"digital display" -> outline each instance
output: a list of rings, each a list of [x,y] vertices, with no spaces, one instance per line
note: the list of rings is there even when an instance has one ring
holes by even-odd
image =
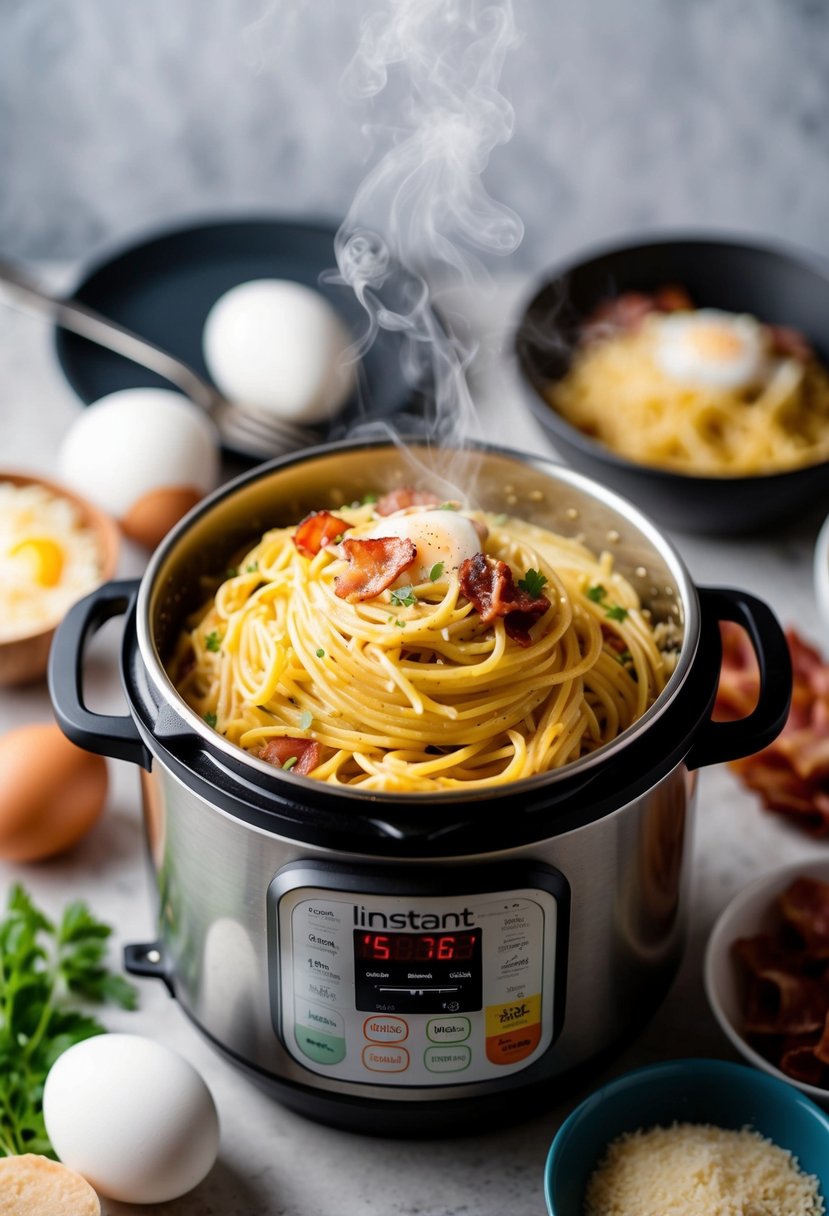
[[[355,933],[355,954],[359,960],[378,962],[467,962],[475,958],[475,950],[478,932],[428,933],[391,933],[362,931]]]

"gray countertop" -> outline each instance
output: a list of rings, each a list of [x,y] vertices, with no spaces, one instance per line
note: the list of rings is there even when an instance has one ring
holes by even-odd
[[[141,983],[141,1007],[137,1013],[104,1012],[108,1027],[147,1034],[180,1051],[201,1071],[215,1096],[222,1127],[220,1157],[212,1172],[197,1189],[171,1204],[142,1208],[107,1202],[108,1216],[304,1216],[376,1214],[380,1216],[527,1216],[545,1212],[542,1185],[544,1158],[553,1133],[580,1095],[557,1096],[552,1086],[550,1110],[510,1128],[469,1137],[416,1142],[370,1139],[316,1125],[285,1110],[250,1085],[210,1049],[159,984]],[[731,1055],[709,1012],[702,989],[701,964],[705,940],[716,915],[736,890],[766,868],[828,850],[764,811],[723,766],[701,773],[695,843],[693,922],[684,966],[668,998],[634,1044],[591,1079],[590,1088],[611,1075],[648,1062],[681,1055]],[[0,865],[0,898],[4,903],[9,884],[20,880],[49,911],[56,912],[70,898],[81,897],[114,926],[113,959],[119,960],[122,943],[153,937],[149,883],[144,862],[137,774],[129,765],[110,762],[111,787],[106,815],[77,848],[57,860],[37,865]],[[58,444],[80,408],[57,365],[48,328],[44,322],[3,310],[0,334],[0,466],[55,473]],[[697,583],[739,586],[762,596],[807,638],[829,649],[818,620],[811,579],[811,558],[818,518],[765,538],[717,541],[677,535],[676,541]],[[500,351],[503,322],[529,287],[524,282],[503,280],[490,298],[460,301],[482,346],[471,377],[484,435],[509,445],[552,454],[550,445],[526,409],[512,367]],[[49,719],[51,709],[44,685],[0,692],[0,732],[23,722]],[[113,658],[118,625],[105,626],[91,673],[103,706],[117,708],[119,696]],[[126,545],[119,573],[139,574],[145,558]]]

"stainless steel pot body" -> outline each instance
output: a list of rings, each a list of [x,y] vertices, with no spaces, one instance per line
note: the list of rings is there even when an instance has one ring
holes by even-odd
[[[681,960],[687,930],[696,776],[680,764],[640,797],[585,827],[508,851],[450,858],[382,859],[382,869],[405,888],[421,867],[453,895],[463,895],[470,884],[480,888],[482,876],[496,892],[504,887],[502,866],[517,862],[540,863],[565,876],[569,887],[569,935],[561,1033],[539,1063],[508,1078],[508,1089],[570,1070],[642,1025],[667,989]],[[314,848],[240,823],[201,798],[158,763],[142,779],[147,834],[157,895],[159,941],[178,1001],[200,1027],[228,1051],[267,1075],[324,1092],[387,1101],[458,1100],[503,1091],[506,1078],[432,1087],[342,1082],[310,1071],[289,1054],[274,1027],[273,977],[268,975],[268,887],[289,863],[323,861],[354,873],[377,866],[378,857]]]
[[[637,1028],[654,1008],[677,970],[687,930],[692,827],[697,767],[759,750],[780,730],[787,714],[792,679],[785,638],[765,604],[739,592],[695,588],[677,552],[649,520],[604,488],[551,462],[491,447],[451,452],[352,442],[255,469],[192,511],[158,549],[141,584],[109,584],[69,612],[53,645],[49,684],[58,720],[78,745],[140,764],[149,853],[157,895],[158,942],[128,951],[131,969],[164,978],[184,1009],[215,1045],[284,1101],[312,1116],[366,1130],[414,1132],[425,1113],[428,1128],[469,1126],[439,1110],[484,1112],[508,1092],[521,1091],[520,1114],[531,1091],[550,1096],[549,1079],[582,1064]],[[654,618],[682,636],[676,669],[656,703],[622,736],[579,761],[513,785],[442,796],[364,794],[285,773],[243,753],[209,728],[179,697],[164,670],[164,657],[207,583],[267,528],[402,484],[419,484],[584,540],[595,553],[608,549]],[[365,983],[381,988],[395,966],[367,964],[358,951],[389,948],[376,924],[416,927],[394,938],[394,950],[422,948],[424,927],[463,924],[461,935],[437,934],[435,950],[465,948],[474,964],[435,966],[451,993],[432,1018],[404,1014],[423,997],[416,969],[388,1004],[366,1002]],[[761,692],[756,710],[740,723],[713,723],[710,718],[720,667],[719,623],[736,619],[749,631],[761,667]],[[105,619],[126,612],[122,673],[129,711],[123,718],[94,714],[84,704],[81,677],[86,640]]]

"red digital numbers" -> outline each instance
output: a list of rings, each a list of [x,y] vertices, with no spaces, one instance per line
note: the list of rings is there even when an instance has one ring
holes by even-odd
[[[470,933],[432,935],[364,933],[359,936],[359,957],[379,961],[467,961],[473,959],[475,936]]]

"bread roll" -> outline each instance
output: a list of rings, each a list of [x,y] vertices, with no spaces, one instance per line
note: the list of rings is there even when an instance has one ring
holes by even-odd
[[[101,1206],[95,1191],[81,1176],[59,1163],[39,1155],[28,1154],[0,1159],[0,1200],[3,1216],[101,1216]]]

